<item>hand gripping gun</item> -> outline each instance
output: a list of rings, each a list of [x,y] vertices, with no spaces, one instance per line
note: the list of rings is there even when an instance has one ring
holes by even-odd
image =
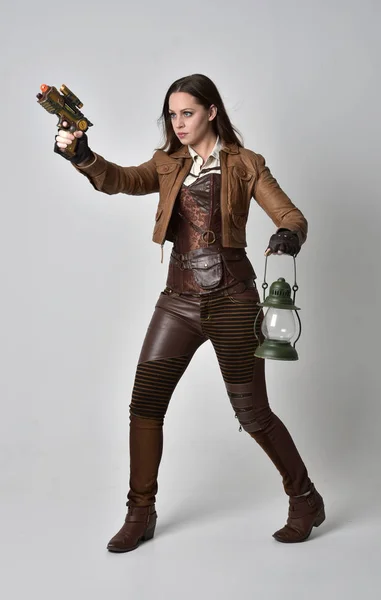
[[[36,95],[38,103],[50,113],[58,115],[59,118],[57,126],[59,128],[67,129],[72,133],[77,130],[84,132],[93,125],[83,114],[79,109],[84,105],[65,84],[61,85],[59,92],[55,87],[42,84],[40,87],[41,92]],[[70,157],[74,156],[78,140],[76,137],[71,144],[65,149],[65,153]],[[65,120],[68,124],[67,128],[62,125]]]

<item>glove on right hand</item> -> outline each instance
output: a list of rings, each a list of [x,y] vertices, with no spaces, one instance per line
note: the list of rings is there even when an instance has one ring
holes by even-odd
[[[56,140],[54,146],[54,152],[60,155],[67,160],[75,164],[78,164],[90,160],[94,156],[91,150],[88,145],[88,139],[86,133],[82,132],[82,136],[80,137],[75,136],[77,140],[75,155],[71,157],[66,154],[64,148],[60,148],[57,144],[57,138],[60,138],[60,142],[62,138],[59,133],[70,133],[71,138],[65,138],[65,142],[69,145],[72,140],[73,134],[62,129],[56,136]]]

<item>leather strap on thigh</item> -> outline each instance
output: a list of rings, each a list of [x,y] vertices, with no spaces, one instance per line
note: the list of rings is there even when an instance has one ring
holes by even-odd
[[[252,433],[261,430],[262,428],[260,424],[256,419],[256,412],[253,406],[253,383],[251,382],[247,384],[232,384],[226,383],[226,388],[236,417],[240,424],[240,430],[243,429],[247,432]]]

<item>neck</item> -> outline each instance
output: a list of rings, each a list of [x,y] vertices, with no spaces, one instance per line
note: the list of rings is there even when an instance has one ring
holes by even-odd
[[[212,132],[206,135],[200,142],[191,146],[202,158],[204,163],[206,161],[213,149],[216,143],[217,138],[216,133]]]

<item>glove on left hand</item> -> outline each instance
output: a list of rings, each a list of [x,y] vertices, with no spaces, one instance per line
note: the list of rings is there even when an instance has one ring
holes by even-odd
[[[298,254],[301,248],[298,236],[296,233],[286,229],[280,229],[277,233],[273,234],[270,238],[268,248],[268,250],[271,250],[271,253],[275,254],[279,252],[294,256]]]

